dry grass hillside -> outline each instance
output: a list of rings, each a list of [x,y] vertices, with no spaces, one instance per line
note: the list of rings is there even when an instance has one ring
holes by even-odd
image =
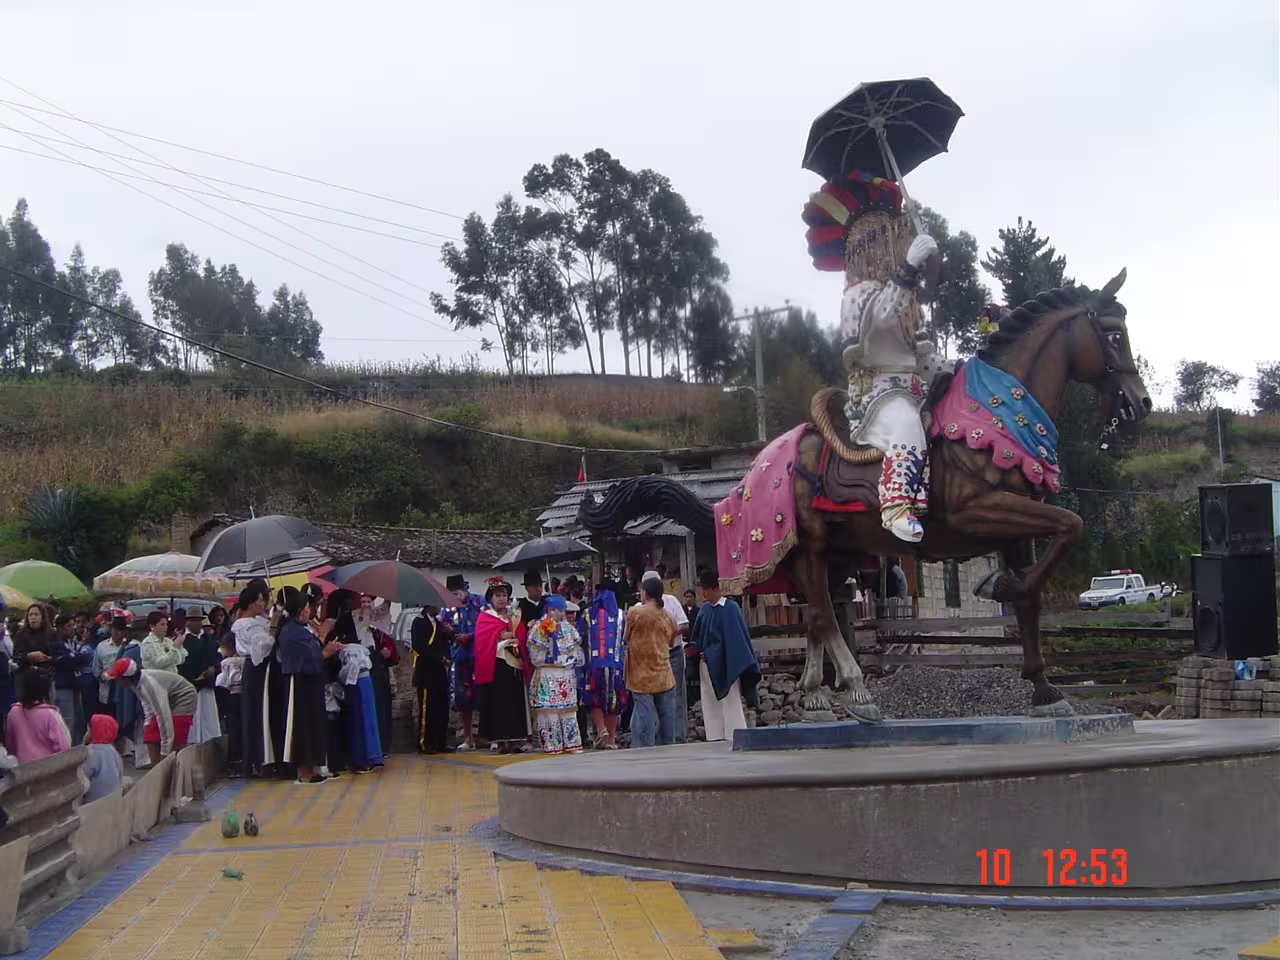
[[[380,430],[409,423],[426,432],[440,429],[365,405],[328,398],[305,389],[233,392],[213,381],[198,381],[189,386],[142,384],[110,386],[69,379],[23,383],[0,383],[0,523],[19,515],[30,491],[39,483],[116,485],[141,481],[178,454],[199,450],[227,424],[270,427],[283,436],[305,438],[339,431]],[[570,376],[518,382],[481,378],[479,382],[393,389],[383,384],[363,394],[412,412],[510,434],[591,447],[662,448],[723,442],[751,424],[740,398],[726,395],[718,387],[649,380]]]

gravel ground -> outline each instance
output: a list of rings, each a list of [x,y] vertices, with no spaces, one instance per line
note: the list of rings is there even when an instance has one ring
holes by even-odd
[[[1032,683],[1022,679],[1016,670],[1001,668],[961,670],[924,666],[907,666],[886,677],[869,679],[868,685],[874,701],[889,719],[1029,715],[1031,706]],[[1113,707],[1101,703],[1068,698],[1078,714],[1102,714],[1119,712]]]
[[[827,905],[794,899],[768,898],[719,894],[682,890],[680,894],[705,929],[749,929],[755,933],[763,949],[728,955],[757,960],[776,960],[803,935],[811,921],[822,913]]]
[[[1273,908],[1242,910],[1141,913],[1110,911],[1010,911],[888,905],[877,911],[841,955],[841,960],[987,960],[1004,957],[1031,960],[1234,960],[1243,949],[1266,941],[1280,933],[1280,910]]]

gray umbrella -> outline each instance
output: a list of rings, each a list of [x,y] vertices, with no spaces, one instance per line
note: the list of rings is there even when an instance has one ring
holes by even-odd
[[[227,566],[267,560],[328,540],[329,536],[318,528],[296,517],[280,515],[255,518],[230,526],[217,535],[205,549],[197,567],[198,571]]]
[[[526,568],[534,568],[578,559],[596,552],[592,547],[577,539],[569,537],[539,537],[516,546],[503,555],[494,565],[495,570],[510,570]]]

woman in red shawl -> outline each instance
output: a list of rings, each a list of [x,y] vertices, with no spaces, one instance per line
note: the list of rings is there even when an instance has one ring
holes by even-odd
[[[485,595],[486,608],[477,619],[475,630],[475,685],[480,717],[480,736],[490,742],[492,751],[505,754],[513,752],[526,742],[529,734],[526,694],[519,644],[509,606],[512,589],[510,584],[498,578],[492,578]]]

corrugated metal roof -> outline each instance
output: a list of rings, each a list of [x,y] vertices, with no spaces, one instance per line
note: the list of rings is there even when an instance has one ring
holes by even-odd
[[[577,535],[580,531],[577,521],[578,508],[584,496],[603,498],[620,479],[608,479],[576,484],[559,495],[555,501],[537,516],[537,522],[548,532]],[[664,475],[683,485],[705,502],[713,504],[725,498],[742,479],[743,471],[739,469],[691,471]],[[624,533],[630,536],[666,536],[683,537],[689,532],[687,528],[667,518],[656,516],[636,518],[625,526]]]

